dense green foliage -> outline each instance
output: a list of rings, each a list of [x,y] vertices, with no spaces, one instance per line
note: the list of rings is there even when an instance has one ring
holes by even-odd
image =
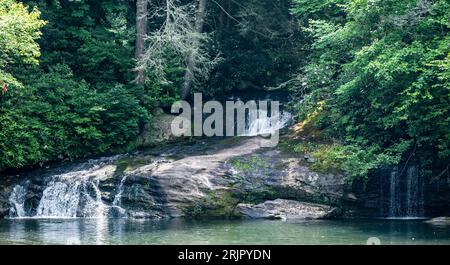
[[[424,168],[439,170],[448,166],[450,157],[450,2],[446,0],[272,0],[216,0],[208,1],[204,31],[212,38],[206,48],[212,57],[221,57],[208,77],[196,80],[193,89],[214,96],[232,91],[267,88],[290,89],[299,121],[308,121],[320,134],[320,141],[300,142],[294,151],[312,154],[316,161],[313,167],[318,170],[343,170],[350,179],[367,177],[372,169],[420,158]],[[146,71],[146,83],[140,86],[135,83],[136,0],[108,0],[32,0],[28,1],[2,0],[0,4],[0,80],[5,80],[9,90],[0,99],[0,169],[21,167],[54,160],[71,159],[129,148],[147,122],[151,124],[153,109],[167,106],[180,97],[180,88],[183,82],[186,60],[168,46],[163,49],[165,83],[157,80],[155,72]],[[164,16],[151,13],[158,8],[164,8],[166,1],[150,1],[148,27],[149,35],[163,25]],[[173,1],[179,5],[194,3],[189,0]]]
[[[40,29],[45,23],[45,21],[41,20],[39,10],[33,9],[30,13],[25,5],[11,0],[0,1],[0,79],[18,85],[17,81],[11,73],[11,64],[18,62],[33,64],[37,64],[40,53],[39,45],[35,42],[41,35]]]
[[[217,90],[221,91],[258,89],[265,87],[275,87],[287,80],[298,68],[302,64],[304,55],[302,33],[298,27],[295,18],[290,15],[291,0],[279,0],[263,1],[257,0],[237,1],[223,0],[218,1],[221,7],[226,8],[226,13],[212,2],[211,7],[217,15],[212,17],[213,21],[209,23],[216,26],[210,30],[216,31],[216,37],[220,52],[224,59],[214,72],[209,83],[205,86],[206,91]]]
[[[370,170],[384,165],[395,164],[402,160],[408,160],[415,156],[426,167],[447,167],[450,157],[450,84],[449,80],[450,68],[450,2],[445,0],[385,0],[381,1],[359,0],[327,0],[317,1],[295,0],[293,11],[299,18],[304,31],[309,33],[311,41],[309,63],[304,66],[297,78],[302,84],[294,90],[300,91],[305,100],[298,107],[301,118],[316,110],[320,102],[325,106],[316,119],[315,124],[332,138],[340,142],[322,152],[322,161],[330,160],[336,162],[336,166],[343,169],[352,177],[365,177]]]
[[[152,102],[151,93],[146,93],[131,84],[133,77],[133,28],[127,26],[127,14],[129,6],[120,1],[76,1],[28,1],[29,8],[10,0],[2,2],[0,12],[2,48],[1,79],[8,83],[8,91],[0,101],[0,169],[29,165],[59,159],[71,159],[109,151],[115,147],[126,146],[140,131],[140,125],[149,118],[148,110],[143,103]],[[42,49],[40,58],[39,45]],[[35,41],[41,36],[39,43]]]
[[[145,86],[138,86],[134,83],[136,62],[134,56],[134,49],[136,34],[136,1],[108,0],[103,1],[89,0],[41,0],[23,1],[7,0],[0,3],[0,56],[0,79],[5,80],[9,90],[0,102],[0,169],[21,167],[54,160],[71,159],[107,152],[130,145],[150,118],[154,108],[169,106],[179,96],[185,70],[182,64],[184,59],[174,55],[169,47],[164,52],[167,60],[165,72],[168,82],[157,82],[150,70]],[[233,1],[224,0],[209,2],[206,31],[215,37],[209,48],[212,55],[220,54],[222,60],[209,79],[198,80],[194,89],[212,95],[240,87],[245,89],[277,84],[281,80],[286,79],[299,65],[298,57],[294,55],[300,42],[294,42],[298,28],[289,14],[290,0],[267,1],[249,1],[243,4]],[[149,16],[148,33],[158,28],[163,21],[159,16]],[[151,1],[149,14],[159,7],[164,7],[164,2]],[[180,5],[190,1],[178,1]]]

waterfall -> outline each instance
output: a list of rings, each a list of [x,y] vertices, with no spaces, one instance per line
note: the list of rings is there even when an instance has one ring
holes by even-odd
[[[54,178],[56,179],[50,182],[44,192],[37,209],[37,213],[35,217],[44,218],[71,218],[80,217],[97,218],[106,215],[105,206],[101,198],[101,193],[98,187],[98,181],[80,180],[75,181],[63,180],[59,178]]]
[[[33,207],[27,202],[27,191],[31,194],[35,194],[31,188],[27,188],[28,183],[15,186],[12,190],[9,197],[10,211],[9,217],[14,218],[93,218],[101,219],[109,217],[117,218],[126,217],[128,212],[122,207],[122,197],[126,191],[125,187],[126,181],[131,171],[121,176],[114,176],[117,169],[117,162],[119,155],[114,157],[98,159],[79,164],[66,172],[52,175],[48,175],[45,179],[43,191],[38,203],[31,210],[26,207]],[[106,195],[112,202],[108,205],[102,198],[102,181],[106,181],[106,187],[112,187],[108,184],[112,181],[116,182],[116,177],[121,177],[119,182],[111,189],[115,193],[114,197],[110,196],[111,188],[108,188]],[[160,164],[168,161],[162,158],[158,158],[139,169],[152,170]]]
[[[401,206],[400,199],[399,182],[398,173],[398,169],[396,166],[392,172],[391,171],[390,178],[390,189],[389,187],[390,193],[389,217],[398,217],[400,214],[400,204]]]
[[[115,196],[114,197],[113,202],[109,209],[108,215],[115,218],[120,217],[125,217],[127,216],[126,211],[127,210],[122,207],[122,197],[124,190],[125,183],[128,176],[129,175],[124,175],[121,180],[117,188],[117,192]]]
[[[82,182],[77,182],[70,184],[54,180],[53,180],[43,192],[43,196],[39,204],[37,209],[37,213],[36,217],[76,217],[77,212],[79,203],[79,189]]]
[[[112,165],[105,165],[102,163],[88,167],[84,169],[59,175],[53,176],[51,181],[47,185],[37,209],[37,213],[35,217],[46,218],[71,218],[80,217],[97,218],[106,215],[105,206],[101,198],[101,192],[98,186],[101,178],[112,176],[117,166]]]
[[[267,111],[263,110],[258,110],[257,117],[251,117],[251,115],[248,116],[247,119],[248,120],[245,132],[244,132],[243,136],[249,136],[268,135],[273,133],[278,130],[282,129],[287,126],[292,119],[292,115],[288,112],[281,112],[280,114],[273,116],[269,116]]]
[[[10,217],[17,217],[21,218],[26,217],[24,207],[26,196],[26,189],[20,185],[16,185],[13,189],[9,198],[9,202],[11,206],[10,209],[10,214],[9,212]]]
[[[408,168],[407,175],[407,181],[406,204],[406,212],[407,216],[422,217],[424,213],[423,185],[423,180],[422,182],[419,175],[418,166],[412,166]]]
[[[390,173],[389,192],[389,218],[419,218],[424,216],[424,182],[419,172],[418,166],[414,165],[407,168],[405,174],[399,174],[398,168],[396,166]]]
[[[113,201],[113,206],[121,207],[121,200],[123,192],[124,186],[124,184],[128,176],[126,175],[124,175],[120,182],[119,186],[118,187],[118,191]]]
[[[10,206],[10,217],[60,218],[74,218],[78,217],[95,218],[100,218],[105,217],[108,213],[108,207],[102,200],[102,193],[99,187],[100,181],[107,178],[112,177],[116,169],[115,163],[118,157],[118,156],[113,157],[94,160],[89,160],[88,162],[80,164],[77,168],[72,171],[61,174],[50,176],[36,209],[36,214],[32,216],[26,214],[24,208],[26,193],[26,189],[21,186],[16,186],[11,193],[9,198]]]

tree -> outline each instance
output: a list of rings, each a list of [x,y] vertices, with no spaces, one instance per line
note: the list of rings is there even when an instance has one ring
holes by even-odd
[[[147,20],[149,0],[136,0],[136,34],[135,55],[135,59],[139,62],[142,58],[145,52],[145,39],[147,35]],[[136,83],[139,85],[144,85],[145,79],[145,74],[143,68],[138,68],[136,72],[137,72],[136,77]]]
[[[197,60],[194,50],[201,48],[199,43],[194,40],[192,50],[187,56],[187,61],[186,66],[187,66],[184,78],[181,94],[182,99],[186,99],[190,94],[193,82],[194,83]],[[203,32],[204,23],[206,15],[206,0],[198,0],[198,8],[196,13],[195,22],[195,33],[202,34]]]
[[[450,50],[449,40],[450,36],[450,3],[446,0],[387,0],[383,1],[325,0],[317,2],[302,0],[295,0],[294,12],[311,40],[309,63],[302,68],[298,79],[302,81],[294,90],[306,91],[302,104],[298,104],[300,116],[306,117],[320,109],[320,114],[316,118],[315,125],[335,142],[339,142],[344,148],[334,148],[337,152],[329,152],[332,159],[338,153],[344,161],[344,165],[361,158],[364,150],[372,150],[365,153],[365,161],[373,161],[363,164],[364,170],[359,170],[355,167],[346,166],[348,176],[365,177],[370,169],[397,163],[401,161],[411,161],[411,157],[420,157],[422,167],[427,170],[434,170],[447,167],[450,163],[450,100],[448,74],[448,61]]]
[[[150,118],[147,111],[154,106],[146,99],[150,96],[144,94],[131,82],[134,78],[133,67],[134,55],[134,6],[126,1],[116,0],[93,1],[89,0],[68,1],[64,0],[47,1],[43,0],[27,1],[30,7],[7,0],[0,2],[0,36],[1,79],[5,78],[9,86],[7,97],[0,97],[0,170],[38,165],[46,162],[79,158],[125,148],[137,137],[144,123],[148,123]],[[48,21],[41,34],[37,29],[44,23],[40,17]],[[14,88],[20,85],[20,90]],[[39,37],[39,46],[36,41]]]
[[[203,0],[198,5],[190,3],[184,5],[175,0],[166,0],[164,7],[157,7],[148,17],[165,17],[160,27],[148,34],[147,40],[148,44],[145,53],[139,63],[138,68],[141,71],[146,71],[153,79],[160,83],[172,83],[166,77],[166,72],[169,67],[170,54],[174,54],[184,61],[186,69],[184,82],[180,93],[183,98],[189,95],[193,82],[200,78],[208,78],[210,71],[219,61],[218,57],[212,58],[209,53],[207,45],[211,40],[210,35],[202,32],[206,13],[206,2]]]
[[[280,83],[284,83],[305,61],[306,54],[303,47],[307,41],[298,27],[298,20],[290,14],[291,0],[274,0],[270,1],[250,0],[243,1],[225,0],[211,0],[208,9],[212,15],[208,16],[208,28],[213,27],[212,31],[217,32],[214,36],[222,58],[221,62],[213,71],[202,92],[210,94],[233,90],[256,90],[271,87],[277,87]]]
[[[40,29],[47,23],[44,20],[40,19],[40,12],[34,7],[30,13],[27,6],[14,0],[2,0],[0,3],[0,80],[4,80],[10,84],[20,85],[16,79],[8,70],[12,64],[21,62],[29,64],[37,64],[40,53],[40,49],[38,44],[36,41],[41,35]]]

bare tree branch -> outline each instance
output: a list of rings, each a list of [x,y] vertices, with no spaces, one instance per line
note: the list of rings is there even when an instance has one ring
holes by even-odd
[[[164,21],[158,29],[148,35],[146,39],[147,45],[144,55],[139,61],[137,69],[150,72],[157,82],[169,84],[171,80],[167,80],[165,72],[168,66],[168,61],[166,55],[168,50],[175,52],[184,61],[186,68],[186,73],[192,82],[201,78],[208,78],[210,72],[219,61],[219,57],[212,58],[208,52],[207,45],[211,40],[210,34],[202,33],[203,21],[198,22],[197,6],[193,3],[182,5],[176,0],[166,0],[165,7],[156,8],[150,16],[155,17],[165,17]],[[183,96],[186,93],[182,91]],[[206,9],[203,13],[205,16]]]

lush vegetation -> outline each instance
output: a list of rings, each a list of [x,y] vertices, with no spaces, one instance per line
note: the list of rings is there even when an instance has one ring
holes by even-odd
[[[206,1],[172,0],[165,1],[121,0],[35,0],[31,1],[1,0],[0,5],[0,80],[4,80],[8,90],[0,100],[0,171],[57,160],[71,159],[135,147],[133,142],[146,124],[150,124],[155,109],[168,106],[187,92],[200,91],[213,96],[231,91],[267,88],[287,90],[294,97],[293,104],[299,121],[320,137],[308,137],[296,144],[294,151],[311,154],[315,161],[313,166],[318,170],[338,170],[346,172],[350,179],[365,178],[372,169],[420,158],[424,168],[440,170],[448,168],[450,157],[450,5],[448,0],[250,0],[243,1],[225,0]],[[138,12],[144,12],[145,18],[137,16]]]
[[[315,113],[312,123],[333,143],[322,144],[311,149],[324,168],[332,167],[343,169],[350,178],[366,177],[371,169],[419,158],[424,168],[448,168],[450,153],[450,2],[445,0],[325,0],[317,1],[295,0],[292,12],[297,15],[304,32],[308,33],[310,56],[295,80],[298,85],[293,90],[304,99],[297,106],[301,119]]]
[[[133,60],[133,34],[130,28],[127,29],[125,16],[128,9],[119,1],[102,1],[101,5],[94,1],[87,2],[79,1],[29,1],[27,6],[12,0],[0,2],[0,59],[0,79],[6,82],[8,90],[1,99],[0,108],[0,169],[24,166],[59,159],[71,159],[107,151],[111,148],[125,145],[139,133],[142,122],[148,119],[149,114],[141,102],[144,97],[139,96],[140,91],[131,85]]]
[[[186,69],[184,63],[191,55],[186,53],[200,50],[204,59],[215,59],[212,69],[199,68],[204,75],[194,79],[193,91],[201,91],[210,95],[219,94],[236,88],[249,89],[275,85],[295,71],[300,64],[297,56],[299,44],[292,41],[298,28],[289,14],[290,1],[250,1],[242,3],[226,0],[209,2],[206,8],[204,32],[194,32],[196,23],[195,1],[149,1],[145,29],[148,36],[168,37],[156,51],[147,42],[144,53],[156,56],[163,68],[153,67],[147,61],[144,84],[136,81],[136,69],[140,64],[135,53],[137,18],[137,4],[142,1],[102,0],[34,0],[30,1],[6,0],[0,2],[0,80],[4,80],[8,90],[0,99],[0,170],[44,163],[50,161],[72,159],[135,147],[133,143],[145,124],[150,124],[153,111],[158,108],[170,106],[173,101],[181,97],[180,89]],[[177,16],[175,22],[164,17],[166,2],[171,5],[170,12]],[[165,24],[168,32],[157,33]],[[188,49],[203,41],[198,49]],[[185,28],[171,28],[166,25],[181,26]],[[180,43],[174,43],[175,33]]]

